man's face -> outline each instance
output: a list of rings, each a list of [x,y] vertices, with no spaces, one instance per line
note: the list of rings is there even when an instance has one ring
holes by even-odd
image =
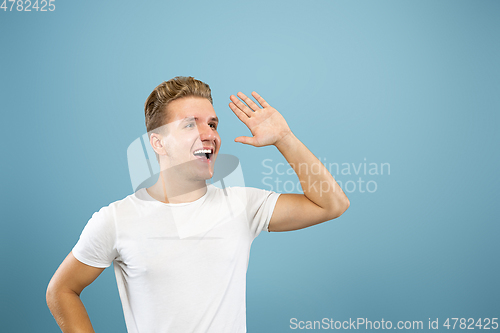
[[[167,107],[167,113],[169,118],[169,122],[165,127],[166,132],[163,141],[167,153],[163,156],[167,168],[179,166],[176,170],[181,175],[187,179],[192,180],[203,180],[210,179],[213,175],[214,169],[214,165],[221,143],[220,137],[217,131],[218,119],[212,105],[208,99],[197,97],[186,97],[171,101]]]

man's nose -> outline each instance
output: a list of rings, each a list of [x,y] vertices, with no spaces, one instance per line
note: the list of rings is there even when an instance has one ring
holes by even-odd
[[[197,126],[201,141],[210,140],[211,140],[215,139],[216,135],[215,132],[211,126],[207,124],[203,124]]]

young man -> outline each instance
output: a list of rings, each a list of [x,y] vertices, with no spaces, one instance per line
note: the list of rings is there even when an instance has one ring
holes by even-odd
[[[113,262],[128,332],[246,332],[245,288],[249,252],[252,241],[262,230],[273,231],[297,230],[339,217],[349,206],[349,201],[334,179],[318,160],[294,135],[281,114],[256,93],[252,93],[259,105],[243,94],[231,95],[229,106],[235,114],[251,131],[252,137],[239,136],[234,141],[259,147],[269,145],[275,145],[298,175],[305,194],[282,194],[253,188],[235,187],[220,189],[206,183],[213,175],[221,140],[217,132],[218,120],[214,110],[209,86],[191,77],[177,77],[159,85],[151,94],[145,104],[146,125],[151,145],[157,156],[161,172],[157,183],[104,207],[91,217],[74,248],[56,271],[47,289],[47,304],[63,332],[94,332],[91,323],[79,296],[83,289],[95,280],[104,269]]]

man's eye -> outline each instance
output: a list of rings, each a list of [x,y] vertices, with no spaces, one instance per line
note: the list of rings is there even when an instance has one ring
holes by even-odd
[[[184,127],[192,127],[195,125],[193,123],[189,123]]]
[[[217,128],[216,124],[210,124],[210,125],[212,128],[217,129]]]

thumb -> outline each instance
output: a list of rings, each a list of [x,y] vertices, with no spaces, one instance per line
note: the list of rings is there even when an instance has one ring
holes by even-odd
[[[254,137],[242,136],[240,136],[234,139],[235,142],[238,142],[251,145],[255,145],[256,142]]]

